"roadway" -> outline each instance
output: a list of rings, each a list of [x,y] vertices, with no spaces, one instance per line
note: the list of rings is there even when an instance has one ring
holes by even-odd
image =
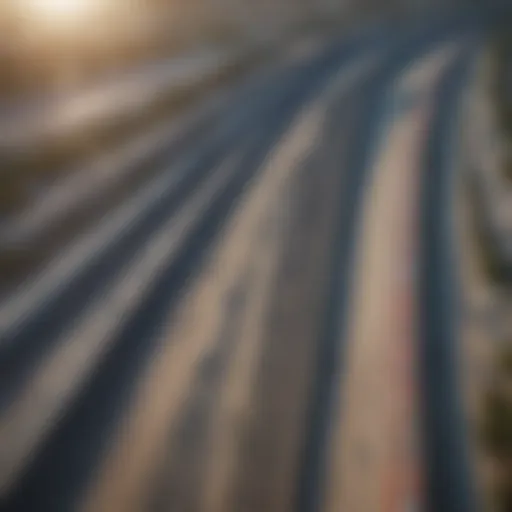
[[[428,510],[439,512],[472,511],[475,506],[456,371],[456,266],[453,260],[450,205],[458,101],[481,35],[481,25],[469,16],[380,31],[322,45],[289,59],[245,83],[203,115],[192,116],[179,133],[170,134],[164,154],[149,160],[154,169],[131,190],[52,252],[44,267],[2,298],[0,305],[0,506],[5,511],[181,511],[234,512]],[[75,201],[87,202],[77,189],[62,189],[63,207],[53,209],[44,226],[65,221]],[[99,180],[95,187],[98,194],[111,190],[110,180]],[[22,235],[45,243],[35,229]],[[29,210],[23,215],[33,223],[38,216]],[[115,166],[114,174],[122,181],[124,174]]]
[[[163,90],[193,86],[213,72],[235,61],[239,56],[234,52],[228,52],[224,49],[204,49],[191,54],[167,60],[160,60],[135,69],[105,77],[97,83],[76,90],[48,93],[21,99],[10,104],[0,103],[0,150],[22,149],[28,145],[41,145],[64,134],[77,133],[91,125],[99,125],[117,117],[128,116],[134,112],[141,111],[161,94]]]

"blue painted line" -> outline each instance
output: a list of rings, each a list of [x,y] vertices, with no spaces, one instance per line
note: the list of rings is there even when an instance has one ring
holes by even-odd
[[[451,208],[453,193],[453,178],[454,136],[462,88],[467,81],[471,52],[459,60],[452,68],[438,89],[437,108],[426,149],[421,202],[421,241],[419,287],[421,348],[419,365],[421,373],[422,410],[425,472],[426,510],[438,512],[468,512],[480,510],[477,498],[469,455],[468,432],[464,417],[458,372],[456,341],[458,334],[456,262],[454,256]]]

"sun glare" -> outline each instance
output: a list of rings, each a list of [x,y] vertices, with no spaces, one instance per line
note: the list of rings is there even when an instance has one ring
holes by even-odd
[[[36,18],[41,22],[52,25],[57,24],[74,25],[78,22],[83,21],[83,17],[89,12],[92,0],[24,0],[24,6],[26,10],[26,14],[30,15]]]

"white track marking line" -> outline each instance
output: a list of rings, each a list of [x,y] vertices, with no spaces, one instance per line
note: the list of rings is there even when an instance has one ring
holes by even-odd
[[[238,154],[234,154],[220,169],[212,175],[208,183],[198,191],[177,218],[172,218],[149,240],[136,261],[126,269],[115,284],[100,299],[88,308],[70,331],[65,332],[52,351],[45,358],[13,404],[0,414],[0,489],[5,490],[16,478],[27,462],[34,449],[44,438],[47,432],[55,423],[60,413],[73,398],[87,377],[115,338],[116,331],[122,327],[124,318],[130,315],[145,297],[147,292],[177,252],[195,221],[207,212],[208,207],[222,190],[237,169]]]

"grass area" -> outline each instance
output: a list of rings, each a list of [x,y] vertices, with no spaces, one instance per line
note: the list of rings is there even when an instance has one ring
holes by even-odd
[[[512,84],[511,78],[512,52],[512,33],[506,31],[499,34],[492,42],[493,68],[492,86],[496,101],[497,112],[501,127],[509,133],[512,133],[512,101],[510,88]]]
[[[492,364],[491,381],[483,396],[480,423],[481,442],[485,455],[492,469],[486,486],[490,503],[488,508],[494,512],[512,512],[512,339],[497,340],[491,335],[489,341],[497,346]],[[506,29],[499,32],[491,42],[489,54],[489,72],[487,76],[487,89],[494,111],[494,117],[501,139],[498,145],[498,151],[503,151],[500,170],[508,180],[512,180],[512,152],[507,149],[512,146],[512,33]],[[484,193],[475,173],[470,172],[468,181],[469,197],[473,219],[477,249],[483,272],[486,277],[493,294],[508,293],[512,288],[512,261],[504,254],[500,245],[499,234],[494,232],[493,220],[484,199]],[[506,307],[512,307],[509,302]]]
[[[507,287],[512,285],[512,264],[500,250],[499,242],[493,234],[492,220],[489,216],[485,203],[484,196],[480,183],[478,181],[476,173],[468,172],[466,182],[465,180],[475,239],[475,243],[481,268],[484,274],[492,285],[500,287]]]
[[[508,342],[503,344],[498,351],[495,363],[495,377],[485,397],[483,409],[481,431],[483,444],[492,460],[495,471],[491,489],[493,506],[496,512],[512,512],[512,343]]]
[[[501,29],[491,41],[486,61],[485,73],[482,83],[486,96],[490,99],[494,113],[494,120],[497,126],[497,132],[502,137],[497,142],[497,150],[504,156],[500,160],[501,169],[508,179],[512,179],[512,151],[506,151],[507,147],[512,148],[512,34]],[[466,186],[474,230],[477,250],[483,273],[491,285],[506,288],[512,286],[512,261],[503,251],[503,246],[499,237],[504,236],[496,231],[495,220],[489,211],[490,207],[486,200],[479,173],[469,170],[467,174]]]
[[[503,172],[508,179],[512,180],[512,150],[507,149],[512,147],[512,31],[504,29],[497,34],[491,43],[490,52],[491,61],[490,64],[490,90],[494,105],[496,119],[498,123],[498,127],[504,137],[506,147],[503,163]]]
[[[491,344],[493,352],[490,371],[490,382],[486,381],[479,393],[479,412],[476,426],[479,433],[478,445],[479,461],[483,464],[482,479],[483,498],[486,512],[512,512],[512,340],[496,339],[496,331],[492,328],[486,327],[483,342]],[[481,185],[475,173],[467,172],[465,182],[465,191],[471,217],[473,241],[481,272],[486,282],[485,286],[497,300],[502,300],[508,295],[512,285],[512,263],[506,260],[500,251],[497,240],[493,234],[491,223],[484,201]]]

